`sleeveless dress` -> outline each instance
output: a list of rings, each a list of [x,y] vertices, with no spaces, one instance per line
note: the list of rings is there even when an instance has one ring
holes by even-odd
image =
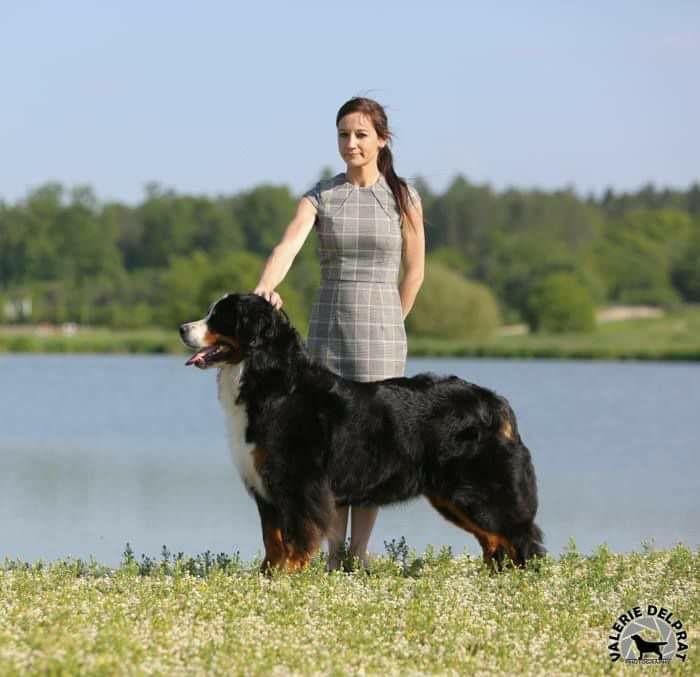
[[[369,382],[404,375],[407,347],[398,283],[403,243],[399,212],[391,190],[383,175],[370,187],[356,187],[348,181],[343,173],[321,181],[303,195],[318,209],[315,226],[318,236],[318,254],[321,266],[321,282],[312,307],[307,345],[311,356],[333,372],[351,380]],[[409,186],[409,198],[416,204],[420,199],[416,190]]]

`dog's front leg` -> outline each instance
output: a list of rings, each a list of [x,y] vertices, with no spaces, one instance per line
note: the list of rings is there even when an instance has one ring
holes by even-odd
[[[271,569],[284,567],[288,558],[288,551],[283,538],[283,527],[281,514],[277,508],[256,493],[254,495],[261,521],[262,532],[265,549],[265,556],[261,566],[261,572],[270,573]]]
[[[275,496],[284,521],[283,536],[287,551],[286,568],[291,571],[304,568],[318,551],[322,540],[327,534],[335,509],[334,501],[328,485],[323,479],[308,480],[305,485],[296,478],[288,485],[299,487],[292,493],[281,493]]]
[[[293,571],[305,568],[319,549],[321,542],[321,533],[315,525],[307,521],[299,521],[286,531],[289,537],[285,540],[287,552],[287,559],[285,564],[287,571]]]

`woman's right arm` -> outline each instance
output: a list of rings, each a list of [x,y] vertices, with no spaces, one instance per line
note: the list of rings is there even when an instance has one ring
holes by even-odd
[[[276,307],[280,308],[282,304],[281,298],[274,290],[282,281],[290,268],[292,263],[312,229],[317,215],[317,210],[310,200],[304,197],[299,202],[295,216],[288,225],[281,240],[273,249],[264,267],[260,280],[253,293],[261,295]]]

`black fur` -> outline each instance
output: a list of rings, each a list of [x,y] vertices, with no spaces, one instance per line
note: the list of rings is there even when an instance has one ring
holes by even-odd
[[[335,504],[361,504],[381,506],[425,495],[446,518],[478,536],[488,562],[493,556],[500,565],[506,552],[518,564],[543,553],[542,533],[534,522],[537,506],[536,479],[529,452],[518,432],[515,416],[506,400],[493,392],[453,376],[442,377],[429,373],[363,384],[343,379],[313,361],[289,319],[258,295],[229,294],[215,304],[206,321],[209,331],[238,343],[245,365],[239,398],[246,408],[248,420],[246,439],[267,454],[260,473],[277,512],[284,541],[298,552],[309,553],[327,532]]]

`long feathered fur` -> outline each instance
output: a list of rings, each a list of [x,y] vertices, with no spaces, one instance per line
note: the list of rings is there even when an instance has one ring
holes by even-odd
[[[233,340],[241,349],[234,359],[246,361],[238,397],[247,414],[246,442],[254,446],[260,458],[258,470],[270,500],[256,495],[267,550],[285,553],[266,557],[268,566],[303,565],[328,530],[336,505],[385,505],[424,495],[444,517],[478,537],[487,561],[500,563],[506,553],[517,565],[544,553],[542,533],[534,522],[537,506],[536,480],[530,454],[518,431],[515,415],[503,396],[453,376],[442,377],[429,373],[361,384],[339,377],[311,359],[302,340],[287,318],[258,296],[232,294],[217,302],[206,320],[208,331],[222,340]]]

